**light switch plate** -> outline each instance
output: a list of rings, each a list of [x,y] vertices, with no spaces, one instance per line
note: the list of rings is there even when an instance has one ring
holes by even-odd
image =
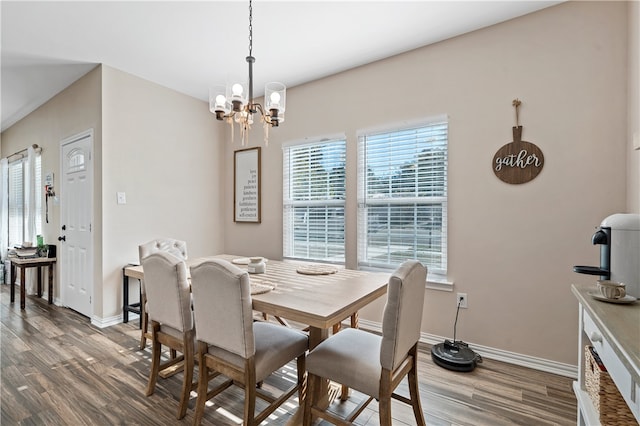
[[[126,204],[126,196],[125,192],[117,192],[117,204]]]
[[[634,132],[633,139],[633,146],[634,150],[640,150],[640,132]]]

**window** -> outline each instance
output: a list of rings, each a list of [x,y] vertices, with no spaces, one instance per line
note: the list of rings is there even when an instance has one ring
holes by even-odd
[[[344,263],[345,259],[344,219],[345,197],[345,172],[346,140],[342,139],[301,145],[284,146],[283,197],[283,249],[284,257]]]
[[[31,241],[35,243],[35,236],[42,233],[42,215],[41,156],[37,154],[33,156],[34,162],[33,176],[29,176],[29,161],[27,157],[9,163],[8,170],[8,246],[20,245],[23,241]]]
[[[363,132],[359,136],[358,191],[358,262],[360,266],[378,267],[389,269],[395,268],[406,259],[415,259],[424,263],[432,274],[446,276],[447,264],[447,158],[448,124],[446,118],[440,117],[425,124],[378,132]]]

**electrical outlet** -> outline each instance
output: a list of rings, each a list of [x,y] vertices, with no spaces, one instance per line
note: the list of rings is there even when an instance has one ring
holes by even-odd
[[[460,305],[458,306],[461,308],[465,308],[465,310],[468,306],[468,302],[467,295],[466,293],[457,293],[456,300],[456,306]]]

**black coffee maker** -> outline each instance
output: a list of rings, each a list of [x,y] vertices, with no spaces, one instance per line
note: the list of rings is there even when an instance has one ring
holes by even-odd
[[[573,267],[574,272],[591,275],[599,275],[601,280],[609,280],[611,271],[610,267],[611,263],[611,228],[607,227],[600,227],[592,237],[592,245],[600,245],[600,267],[592,266],[585,266],[579,265]]]
[[[626,295],[640,299],[640,214],[613,214],[604,219],[595,233],[592,237],[592,244],[600,246],[600,266],[574,266],[573,270],[579,273],[599,276],[599,280],[609,280],[626,284]]]

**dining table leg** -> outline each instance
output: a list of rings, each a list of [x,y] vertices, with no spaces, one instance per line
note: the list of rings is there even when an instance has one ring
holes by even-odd
[[[313,395],[315,401],[318,401],[318,405],[325,408],[329,405],[329,381],[324,379],[319,381],[320,385],[314,389],[307,389],[308,393],[306,397],[308,398]],[[309,327],[309,350],[311,350],[329,337],[329,329],[326,329],[314,327]],[[298,426],[302,424],[303,414],[303,406],[300,406],[295,414],[287,421],[286,426]]]
[[[316,401],[318,406],[325,408],[329,405],[329,380],[322,379],[324,380],[319,381],[319,386],[314,389],[308,389],[309,393],[313,395],[313,400]],[[329,337],[329,330],[315,327],[309,327],[309,350],[313,350],[318,345]]]

